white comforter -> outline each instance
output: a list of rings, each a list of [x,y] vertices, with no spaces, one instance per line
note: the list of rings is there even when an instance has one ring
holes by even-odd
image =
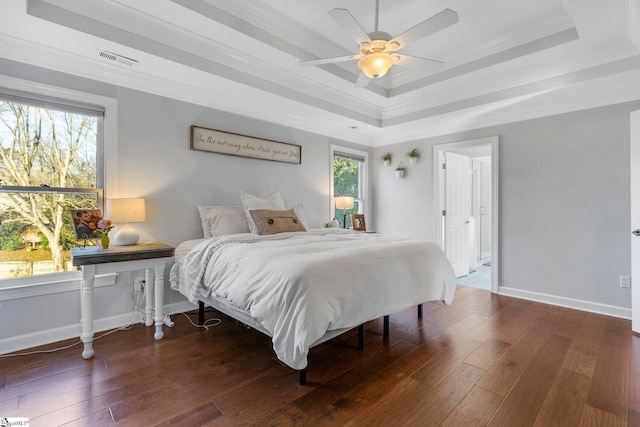
[[[306,368],[308,349],[329,330],[355,327],[365,322],[427,301],[441,300],[450,305],[455,293],[455,277],[451,266],[442,250],[433,243],[360,233],[349,233],[342,230],[329,229],[312,231],[261,236],[253,234],[239,234],[208,239],[199,244],[172,267],[170,277],[172,288],[179,291],[194,303],[203,295],[223,298],[231,305],[247,312],[256,319],[271,333],[274,349],[279,359],[294,369]]]

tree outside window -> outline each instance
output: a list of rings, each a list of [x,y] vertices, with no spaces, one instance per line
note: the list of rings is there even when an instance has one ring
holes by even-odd
[[[70,248],[74,243],[73,230],[69,213],[71,209],[95,209],[97,205],[96,193],[89,194],[72,190],[97,188],[97,165],[98,117],[90,115],[0,100],[0,177],[2,186],[0,190],[0,278],[14,277],[34,274],[67,271]]]

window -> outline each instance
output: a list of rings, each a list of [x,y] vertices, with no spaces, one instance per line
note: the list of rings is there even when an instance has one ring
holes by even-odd
[[[333,215],[338,220],[340,227],[347,228],[352,227],[350,214],[355,213],[366,214],[367,209],[366,198],[367,168],[367,163],[368,153],[362,151],[350,149],[345,147],[331,146],[332,160],[332,205]],[[345,210],[335,208],[335,197],[340,196],[349,196],[354,198],[354,208]]]
[[[104,108],[41,96],[0,90],[0,239],[0,280],[49,273],[60,273],[71,270],[69,250],[75,243],[69,210],[74,209],[102,209],[103,167],[103,130]]]

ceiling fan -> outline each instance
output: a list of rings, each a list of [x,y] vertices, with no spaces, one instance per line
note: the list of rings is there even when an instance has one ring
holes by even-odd
[[[357,66],[362,71],[356,82],[356,87],[364,87],[369,83],[369,79],[374,79],[384,76],[396,62],[408,62],[413,59],[439,64],[443,63],[439,61],[395,53],[411,43],[450,26],[458,22],[458,14],[448,8],[395,37],[385,32],[378,30],[379,0],[376,0],[375,19],[375,30],[368,34],[355,19],[347,9],[334,8],[329,13],[359,45],[359,54],[302,61],[300,65],[317,65],[354,60],[358,60]]]

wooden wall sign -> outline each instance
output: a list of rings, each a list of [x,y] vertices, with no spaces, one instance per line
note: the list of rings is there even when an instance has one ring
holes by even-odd
[[[190,148],[194,150],[266,160],[297,164],[301,164],[301,146],[252,137],[210,129],[195,126],[191,126],[190,139]]]

